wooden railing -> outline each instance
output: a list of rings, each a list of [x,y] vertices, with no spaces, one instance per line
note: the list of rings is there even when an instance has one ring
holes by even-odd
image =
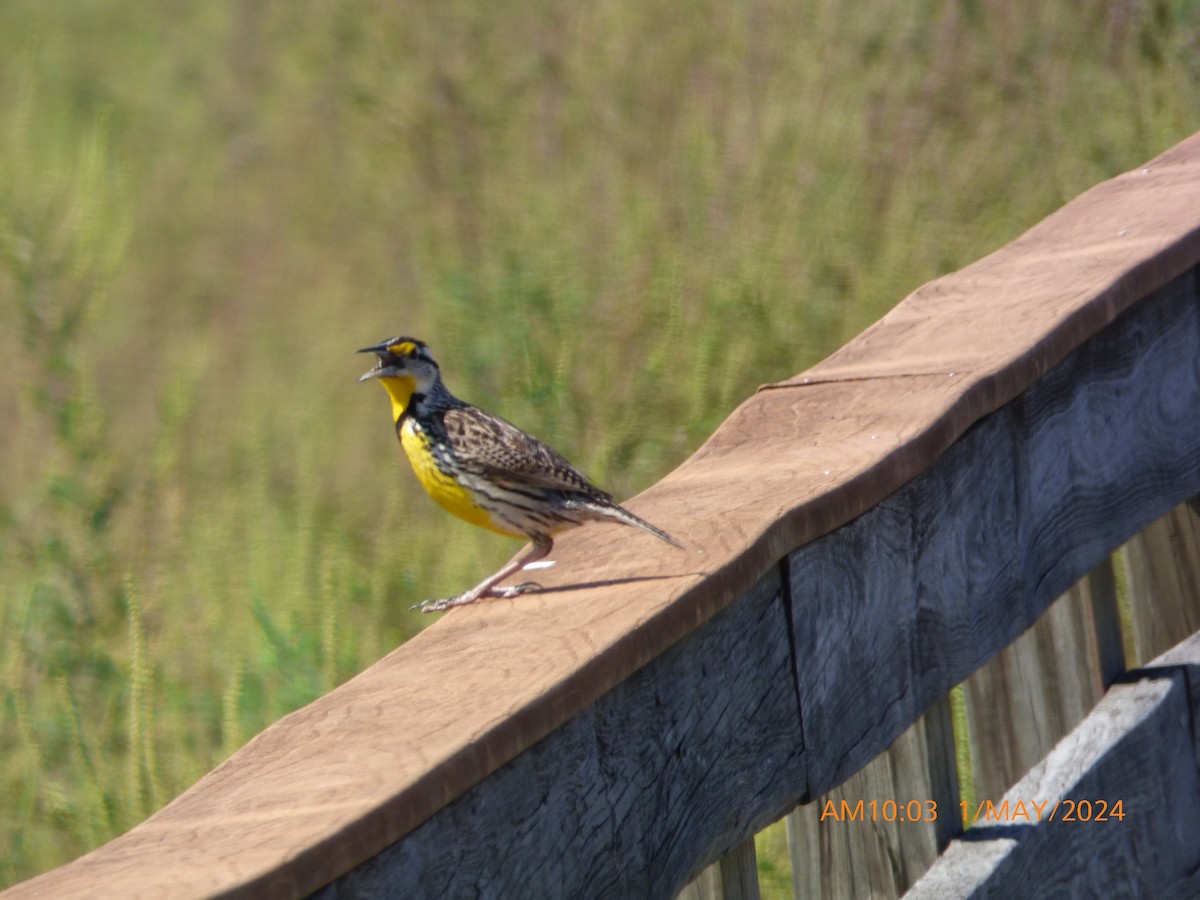
[[[609,526],[590,526],[562,538],[542,593],[456,610],[347,684],[272,726],[167,807],[122,837],[68,865],[12,888],[5,896],[596,897],[755,896],[753,834],[786,814],[797,894],[959,896],[979,889],[1029,897],[1063,885],[1071,896],[1129,885],[1136,894],[1188,893],[1200,876],[1200,788],[1197,783],[1200,637],[1181,644],[1139,672],[1127,670],[1116,572],[1135,582],[1167,560],[1180,586],[1169,599],[1134,588],[1137,656],[1146,660],[1198,625],[1194,517],[1177,506],[1200,491],[1200,135],[1136,170],[1091,190],[1002,250],[921,289],[825,363],[750,397],[686,463],[629,505],[688,542],[688,554]],[[963,832],[961,800],[1003,802],[1124,801],[1121,821],[987,821]],[[1193,532],[1166,558],[1153,540],[1113,553],[1154,521]],[[877,802],[869,821],[820,820],[840,800]],[[974,797],[961,793],[955,744],[971,747]],[[923,815],[903,824],[884,802]],[[956,717],[950,691],[966,680]]]

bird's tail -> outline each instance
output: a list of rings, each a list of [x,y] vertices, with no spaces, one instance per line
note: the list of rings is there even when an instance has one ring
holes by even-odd
[[[675,547],[686,550],[685,546],[678,540],[666,532],[653,525],[614,502],[592,504],[593,510],[603,516],[630,526],[636,527]]]

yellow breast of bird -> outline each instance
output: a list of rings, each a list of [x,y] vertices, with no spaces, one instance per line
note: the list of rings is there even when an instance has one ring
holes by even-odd
[[[475,525],[509,536],[517,537],[521,536],[496,524],[487,510],[478,504],[473,494],[438,466],[428,433],[411,418],[407,418],[400,430],[400,441],[405,452],[419,481],[430,496],[442,507],[459,517]]]

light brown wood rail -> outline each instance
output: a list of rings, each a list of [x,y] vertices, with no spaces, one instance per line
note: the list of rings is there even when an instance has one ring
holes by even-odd
[[[708,864],[802,801],[822,796],[876,759],[928,711],[946,721],[946,693],[1015,641],[1057,597],[1147,524],[1200,491],[1200,135],[1089,191],[1000,251],[918,290],[851,343],[806,373],[766,387],[741,405],[693,457],[629,505],[690,544],[687,554],[615,526],[588,526],[556,543],[557,567],[537,574],[546,591],[456,610],[350,682],[270,727],[147,822],[71,864],[11,888],[6,897],[383,896],[673,896]],[[943,728],[934,730],[930,758],[952,765]],[[722,871],[741,881],[736,854]],[[953,798],[953,779],[929,792]]]

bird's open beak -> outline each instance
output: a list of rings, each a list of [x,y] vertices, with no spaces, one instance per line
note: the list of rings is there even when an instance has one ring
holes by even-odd
[[[372,379],[382,377],[394,371],[394,367],[387,366],[386,363],[390,356],[387,350],[387,342],[370,347],[361,348],[355,352],[361,353],[374,353],[379,357],[379,361],[375,367],[356,380],[360,383]]]

